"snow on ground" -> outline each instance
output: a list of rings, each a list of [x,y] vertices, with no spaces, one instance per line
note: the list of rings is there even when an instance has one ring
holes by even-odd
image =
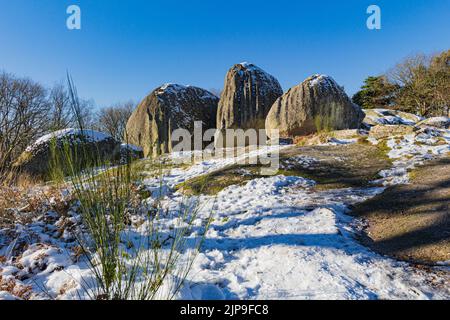
[[[0,291],[0,300],[17,300],[17,298],[8,292],[6,291]]]
[[[122,143],[120,147],[122,148],[120,149],[128,150],[136,152],[143,152],[143,149],[140,147],[130,144],[126,143]]]
[[[215,197],[200,196],[200,202],[211,204],[203,209],[203,215],[208,214],[212,208],[215,215],[215,220],[208,234],[201,254],[192,271],[193,279],[182,291],[181,298],[188,299],[413,299],[448,298],[449,292],[438,292],[426,284],[427,274],[416,270],[405,263],[401,263],[374,253],[357,242],[353,236],[355,232],[352,219],[345,215],[348,205],[366,200],[382,192],[384,188],[346,189],[318,192],[312,192],[310,188],[315,182],[297,177],[276,176],[249,181],[245,186],[231,186],[222,191]],[[396,152],[398,146],[389,142],[393,150],[390,157],[399,159],[392,170],[379,173],[382,177],[389,180],[390,184],[406,182],[407,173],[402,171],[403,159]],[[446,146],[424,146],[416,156],[410,159],[409,165],[416,165],[427,159],[430,148],[437,156],[450,148]],[[408,150],[405,155],[411,152],[416,140],[405,137],[404,147]],[[298,156],[291,159],[306,165],[318,160]],[[181,195],[171,194],[168,201],[178,202]]]
[[[344,145],[353,144],[357,142],[358,140],[358,138],[343,139],[331,138],[329,142],[322,144],[325,145]]]
[[[185,299],[211,299],[221,296],[227,299],[423,299],[444,297],[425,284],[426,275],[414,272],[408,265],[377,255],[358,243],[353,236],[354,231],[349,217],[345,215],[347,205],[367,199],[383,191],[383,188],[348,189],[314,193],[308,188],[314,183],[301,178],[277,176],[250,181],[243,187],[232,186],[219,193],[216,199],[209,198],[210,203],[214,203],[215,220],[207,236],[203,249],[192,270],[191,284],[185,287],[180,296]],[[203,202],[209,197],[202,197]]]
[[[422,121],[420,124],[423,125],[431,126],[432,127],[445,128],[449,129],[450,127],[450,117],[440,116],[442,117],[436,117],[428,118]]]
[[[243,163],[256,159],[258,157],[275,156],[284,149],[291,147],[290,145],[269,145],[267,146],[263,146],[255,150],[240,153],[236,156],[211,158],[211,159],[198,161],[188,168],[176,168],[171,170],[170,174],[163,176],[163,184],[171,188],[176,185],[200,175],[208,174],[232,165]],[[201,154],[201,152],[186,152],[182,153],[174,153],[170,155],[170,160],[176,163],[177,161],[181,163],[187,159],[189,162],[192,156]],[[143,181],[144,185],[150,186],[150,189],[154,190],[155,186],[159,188],[160,184],[160,179],[151,178]],[[233,149],[223,149],[224,155],[233,151]]]
[[[424,163],[424,161],[431,160],[436,157],[450,153],[450,130],[433,128],[423,128],[414,133],[398,137],[392,137],[387,140],[387,145],[390,149],[388,155],[393,161],[393,167],[380,173],[381,179],[373,182],[387,185],[404,184],[409,183],[409,172],[416,167]],[[374,144],[380,143],[380,141],[374,140],[369,140]]]
[[[382,109],[365,109],[364,111],[366,114],[366,118],[363,122],[368,122],[373,124],[386,125],[400,125],[398,124],[407,125],[415,125],[425,118],[409,113],[394,110]]]
[[[294,156],[289,158],[285,160],[280,164],[280,168],[284,170],[291,170],[295,168],[296,166],[301,165],[301,166],[308,167],[315,164],[319,162],[319,160],[313,157],[302,155],[297,155],[299,156]]]
[[[351,204],[361,202],[383,192],[383,187],[352,188],[322,191],[313,191],[314,181],[303,178],[278,175],[248,181],[245,185],[228,187],[215,196],[191,197],[201,204],[199,216],[194,225],[199,226],[212,211],[214,219],[188,279],[177,298],[186,299],[450,299],[450,292],[429,285],[429,279],[434,276],[403,263],[377,254],[360,244],[355,238],[359,222],[346,215]],[[58,226],[69,223],[76,224],[80,217],[75,212],[69,212],[69,217],[58,218],[54,213],[48,212],[45,216],[26,226],[16,226],[16,239],[31,238],[33,243],[17,261],[0,262],[0,299],[26,298],[45,299],[49,296],[64,299],[80,298],[81,288],[93,276],[88,268],[80,262],[74,262],[67,256],[73,242],[69,231],[64,237],[58,233]],[[425,131],[414,135],[389,139],[388,146],[392,149],[389,155],[394,161],[393,169],[380,173],[384,184],[407,183],[407,170],[423,161],[450,151],[450,131]],[[278,152],[282,147],[273,146],[263,151],[253,151],[249,154],[223,159],[203,160],[185,169],[175,168],[163,180],[163,205],[170,209],[176,209],[186,197],[173,190],[173,186],[187,180],[234,164],[246,157],[253,157],[269,152]],[[155,191],[161,188],[159,180],[145,179],[142,183],[150,190]],[[289,160],[307,165],[319,160],[308,157],[297,156]],[[8,256],[8,246],[2,246],[2,237],[0,232],[0,255]],[[189,237],[188,247],[198,238],[198,232],[194,231]],[[160,222],[168,228],[173,227],[173,222],[169,218]],[[129,231],[136,236],[143,232],[140,228]],[[43,287],[43,293],[38,295],[29,293]],[[173,154],[171,158],[176,159],[187,155]],[[50,221],[54,222],[48,225],[42,221]]]

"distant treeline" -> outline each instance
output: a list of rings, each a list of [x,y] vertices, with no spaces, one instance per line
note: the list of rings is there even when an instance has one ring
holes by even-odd
[[[0,181],[10,170],[13,163],[27,147],[38,138],[47,133],[58,130],[71,127],[78,127],[80,119],[84,128],[93,129],[108,133],[118,140],[123,140],[126,123],[134,108],[134,102],[121,103],[97,110],[91,100],[80,100],[79,113],[76,118],[70,103],[69,91],[64,82],[48,88],[28,78],[21,78],[3,71],[0,75]]]
[[[450,108],[450,49],[436,55],[428,56],[421,54],[406,58],[385,74],[378,76],[372,76],[367,78],[360,91],[353,96],[353,101],[357,104],[364,108],[391,108],[421,115],[426,117],[435,116],[449,116]]]

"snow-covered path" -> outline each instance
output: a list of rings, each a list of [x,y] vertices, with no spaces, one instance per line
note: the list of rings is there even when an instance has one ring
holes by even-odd
[[[191,280],[182,291],[180,298],[187,299],[424,299],[449,298],[450,293],[428,285],[431,275],[413,268],[409,265],[379,255],[360,244],[355,238],[357,221],[345,214],[349,205],[366,200],[385,190],[378,187],[359,189],[342,189],[318,192],[311,190],[315,182],[299,177],[286,177],[281,175],[249,181],[245,186],[231,186],[223,190],[215,197],[202,196],[198,199],[203,205],[202,212],[205,218],[210,212],[214,211],[214,221],[207,235],[204,245],[191,273]],[[191,171],[198,173],[198,164],[183,173],[183,169],[166,181],[172,186],[172,181],[180,182],[191,176]],[[215,162],[212,169],[208,164],[202,164],[204,172],[211,172],[229,164],[229,160],[221,165]],[[173,205],[181,201],[182,196],[176,193],[168,195],[168,203]]]
[[[363,190],[338,190],[313,195],[308,189],[308,182],[300,178],[278,176],[269,178],[254,180],[241,187],[230,187],[222,191],[215,200],[215,220],[192,272],[193,282],[182,291],[182,298],[189,299],[344,299],[421,299],[446,297],[426,285],[426,274],[420,274],[406,264],[379,256],[358,243],[352,235],[351,218],[345,215],[345,205],[365,200],[383,190],[378,188]]]

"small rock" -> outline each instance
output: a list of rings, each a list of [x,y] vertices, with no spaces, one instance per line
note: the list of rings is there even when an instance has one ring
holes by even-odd
[[[449,129],[450,127],[450,118],[448,117],[433,117],[424,120],[418,123],[417,126],[422,127],[433,127],[443,129]]]

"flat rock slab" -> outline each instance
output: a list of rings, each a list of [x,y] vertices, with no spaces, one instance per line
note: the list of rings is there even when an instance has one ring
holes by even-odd
[[[378,126],[374,126],[370,131],[370,135],[369,133],[370,138],[379,139],[389,138],[390,137],[410,134],[414,133],[414,127],[406,125],[376,125]]]

